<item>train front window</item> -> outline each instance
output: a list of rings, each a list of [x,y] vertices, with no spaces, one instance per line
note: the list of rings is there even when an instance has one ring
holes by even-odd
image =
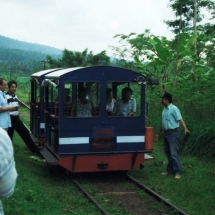
[[[64,111],[64,115],[68,117],[68,116],[75,117],[81,117],[79,118],[86,117],[95,117],[99,115],[100,94],[100,84],[97,82],[74,82],[70,83],[65,83],[64,88],[65,93],[68,92],[70,93],[64,96],[68,98],[64,106],[66,106],[70,107],[70,110]]]
[[[107,84],[106,93],[106,115],[109,117],[131,117],[140,116],[141,112],[141,86],[136,83],[132,82],[127,83],[119,82],[110,82]]]

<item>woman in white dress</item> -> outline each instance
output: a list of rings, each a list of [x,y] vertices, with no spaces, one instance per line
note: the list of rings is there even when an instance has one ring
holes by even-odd
[[[87,92],[86,88],[81,88],[79,91],[79,99],[75,101],[72,107],[71,116],[76,117],[89,117],[96,116],[96,112],[93,104],[92,101],[86,98]]]
[[[106,94],[106,111],[108,116],[112,116],[113,115],[113,111],[116,100],[113,98],[113,93],[112,89],[108,88],[107,87]]]

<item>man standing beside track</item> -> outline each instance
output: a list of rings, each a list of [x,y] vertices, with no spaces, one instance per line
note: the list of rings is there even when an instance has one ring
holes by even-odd
[[[8,129],[11,125],[11,123],[9,111],[14,111],[15,109],[15,107],[9,107],[7,103],[6,94],[5,96],[5,91],[7,87],[7,83],[5,79],[1,78],[0,79],[0,127],[7,131]]]
[[[159,136],[162,131],[164,131],[164,152],[166,156],[168,159],[167,172],[162,173],[162,175],[168,175],[173,174],[175,175],[175,179],[180,179],[181,177],[181,167],[180,163],[179,146],[179,132],[178,128],[180,123],[184,129],[185,133],[185,134],[190,133],[186,126],[186,125],[182,118],[181,114],[179,110],[176,106],[172,104],[172,96],[171,94],[166,92],[161,98],[162,98],[161,104],[162,103],[164,107],[164,109],[162,113],[162,124],[159,130],[156,135],[155,140],[158,140]]]
[[[17,109],[11,112],[10,111],[11,122],[12,126],[8,129],[8,134],[12,141],[13,135],[15,129],[17,132],[23,140],[24,142],[27,146],[33,153],[42,148],[43,147],[37,146],[36,146],[30,136],[30,135],[29,131],[21,120],[20,121],[18,107],[19,105],[17,96],[15,94],[17,87],[17,82],[13,80],[10,80],[8,84],[8,91],[6,95],[7,101],[9,106],[11,107],[15,107]]]

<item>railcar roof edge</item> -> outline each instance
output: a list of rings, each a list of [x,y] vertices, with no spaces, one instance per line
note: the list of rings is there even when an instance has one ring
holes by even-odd
[[[42,70],[38,72],[32,74],[31,76],[32,78],[35,77],[40,77],[40,76],[50,72],[53,72],[57,70],[62,70],[62,68],[56,68],[54,69]]]
[[[68,68],[55,71],[50,73],[46,75],[45,74],[45,78],[58,78],[63,75],[65,74],[79,69],[85,68],[87,67],[75,67],[73,68]]]

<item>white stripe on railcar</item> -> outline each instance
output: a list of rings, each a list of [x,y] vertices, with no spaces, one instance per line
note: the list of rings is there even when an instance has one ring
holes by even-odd
[[[89,144],[89,137],[70,137],[68,138],[59,138],[59,144],[63,145],[64,144],[68,145],[69,144]],[[140,142],[144,142],[145,140],[145,136],[117,136],[117,141],[115,142],[120,143],[125,143]]]
[[[68,138],[59,138],[59,144],[63,145],[64,144],[68,145],[69,144],[89,144],[89,137],[70,137]]]
[[[145,136],[117,136],[117,141],[115,142],[120,143],[125,143],[140,142],[144,142],[145,140]]]

